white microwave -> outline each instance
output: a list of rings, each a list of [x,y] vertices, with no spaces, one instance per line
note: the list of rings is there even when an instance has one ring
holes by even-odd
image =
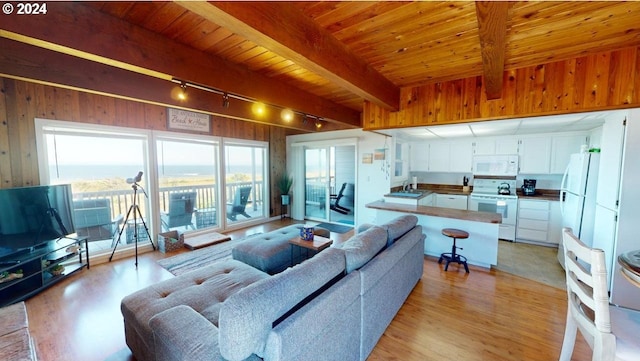
[[[518,173],[518,155],[478,155],[473,157],[473,172],[474,176],[478,175],[489,176],[516,176]]]

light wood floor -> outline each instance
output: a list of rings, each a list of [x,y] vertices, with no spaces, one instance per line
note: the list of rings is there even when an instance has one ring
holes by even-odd
[[[453,264],[446,273],[434,258],[425,257],[423,276],[371,354],[368,360],[462,360],[466,361],[481,360],[547,361],[557,360],[562,342],[566,308],[566,295],[565,291],[503,272],[473,267],[468,275]],[[134,360],[124,341],[123,323],[119,305],[123,297],[139,289],[174,276],[156,264],[156,260],[165,257],[161,252],[152,252],[140,256],[137,270],[131,258],[95,266],[81,272],[28,300],[27,307],[31,332],[35,339],[40,361],[79,360],[85,361],[100,360],[119,361]],[[257,232],[266,232],[292,223],[284,220],[229,233],[234,239]],[[573,360],[590,360],[590,349],[579,334]],[[332,233],[332,238],[338,241],[346,239],[350,234],[341,235]]]

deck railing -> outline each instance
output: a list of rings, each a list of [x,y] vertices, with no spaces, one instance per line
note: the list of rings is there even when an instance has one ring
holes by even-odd
[[[159,189],[158,205],[161,213],[168,213],[169,201],[169,195],[173,193],[192,192],[197,192],[195,209],[208,209],[219,208],[217,196],[216,184],[212,185],[195,185],[172,187],[163,187]],[[133,190],[109,190],[105,191],[100,191],[73,193],[74,200],[99,199],[110,199],[112,216],[114,218],[119,215],[126,215],[132,205],[133,195]],[[257,211],[265,200],[264,199],[262,181],[258,182],[241,182],[227,183],[225,190],[225,195],[227,200],[231,201],[236,193],[236,189],[240,187],[251,186],[252,188],[247,207]],[[141,212],[145,216],[149,215],[146,209],[146,203],[143,198],[144,196],[142,189],[138,189],[137,194],[138,197],[137,202]]]

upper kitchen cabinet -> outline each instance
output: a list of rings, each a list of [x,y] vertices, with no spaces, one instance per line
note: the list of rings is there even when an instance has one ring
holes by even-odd
[[[531,137],[529,138],[521,138],[519,141],[519,146],[518,153],[520,157],[520,168],[519,173],[530,174],[548,174],[550,170],[551,156],[551,137]]]
[[[518,154],[518,149],[519,143],[517,139],[513,138],[501,138],[496,140],[496,154],[505,155],[509,155]]]
[[[450,143],[450,172],[466,173],[470,173],[472,170],[473,146],[471,140],[457,140]]]
[[[470,173],[472,166],[473,147],[470,139],[446,141],[438,141],[430,142],[428,155],[429,159],[428,171],[433,172],[447,172]]]
[[[571,154],[580,152],[581,146],[589,144],[589,140],[587,135],[568,135],[564,136],[554,136],[552,139],[552,145],[551,147],[552,151],[551,155],[550,174],[564,174],[565,171],[570,159]]]
[[[411,142],[409,146],[410,156],[410,171],[415,172],[425,172],[429,171],[429,143],[422,141],[415,142]]]
[[[450,154],[450,141],[436,141],[434,142],[430,142],[429,147],[429,172],[449,172]]]
[[[496,155],[496,140],[492,138],[485,138],[487,139],[477,138],[473,143],[473,155]]]
[[[518,139],[514,137],[507,138],[477,138],[473,143],[473,155],[509,155],[518,154]]]

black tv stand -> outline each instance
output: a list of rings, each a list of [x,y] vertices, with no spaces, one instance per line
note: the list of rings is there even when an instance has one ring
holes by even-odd
[[[65,237],[45,242],[27,249],[23,249],[4,255],[0,259],[0,275],[6,275],[0,279],[0,307],[24,300],[34,295],[84,268],[90,268],[87,237]],[[64,266],[64,271],[56,270],[58,265]]]

